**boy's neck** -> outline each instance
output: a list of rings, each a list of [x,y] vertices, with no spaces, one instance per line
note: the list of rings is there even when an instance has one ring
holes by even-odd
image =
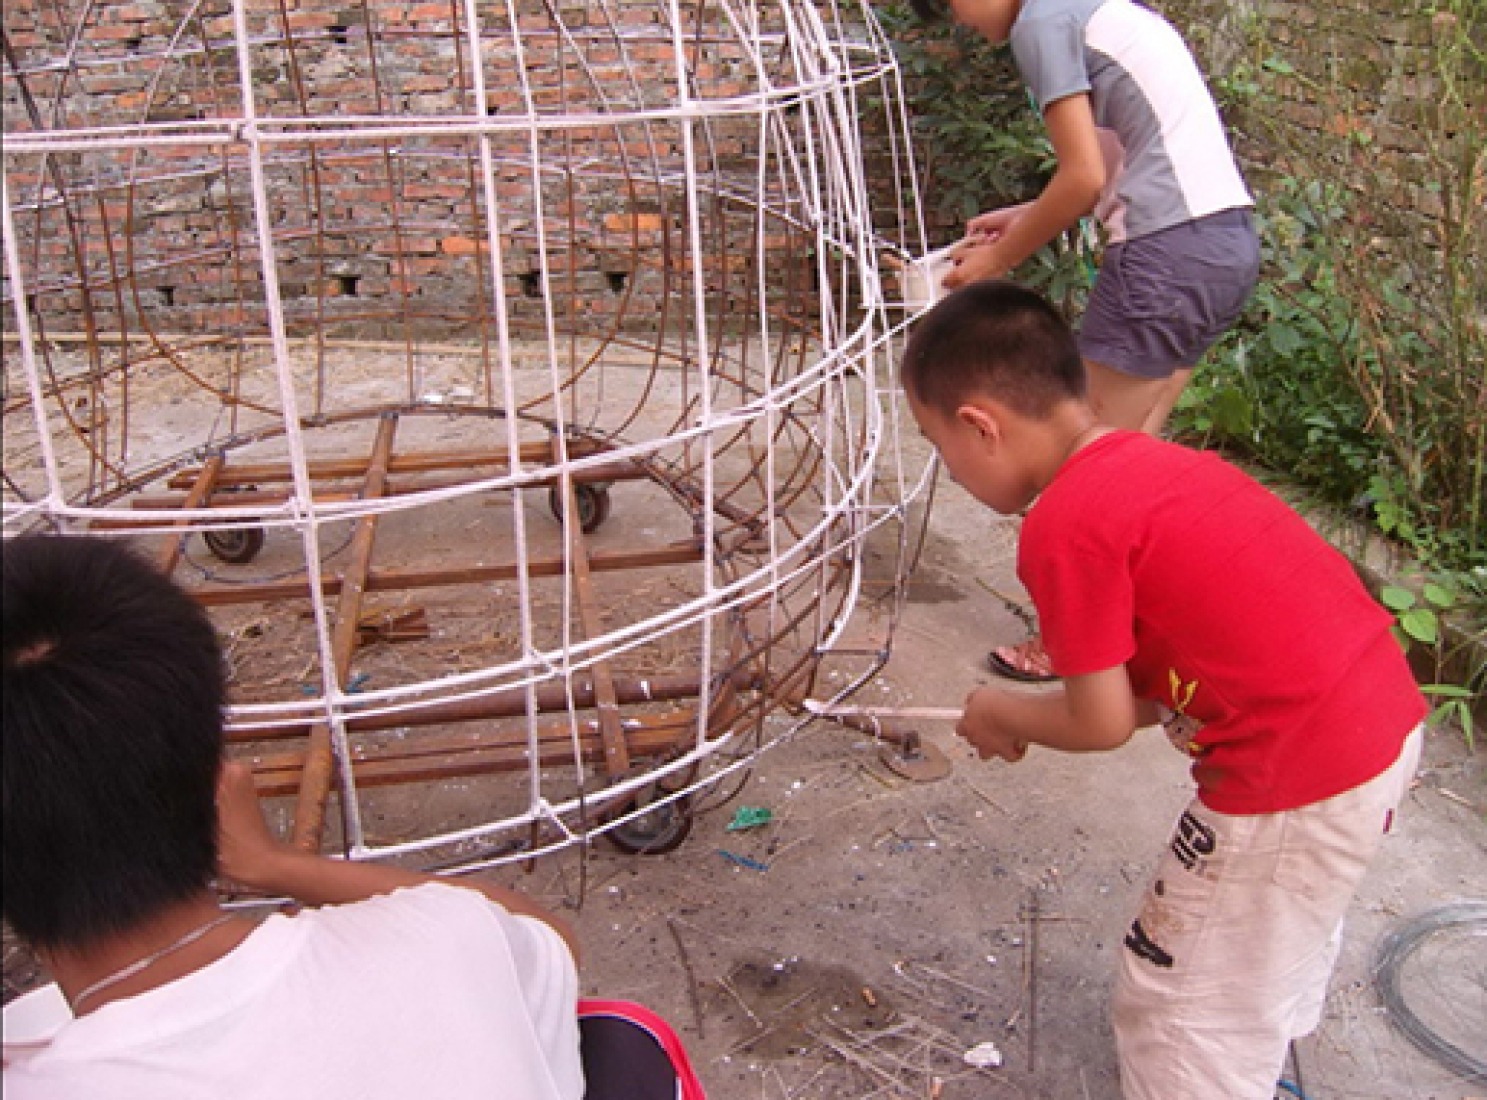
[[[226,920],[214,894],[206,893],[171,907],[127,932],[116,934],[82,949],[38,950],[38,954],[79,1016],[88,1014],[112,1000],[135,995],[168,983],[221,958],[244,939],[252,927],[241,919]],[[75,1003],[81,994],[104,982],[110,983],[80,1004]],[[147,965],[115,982],[113,977],[146,960]]]
[[[1097,421],[1091,407],[1083,401],[1066,401],[1057,406],[1046,419],[1027,426],[1031,438],[1025,442],[1031,478],[1040,494],[1052,482],[1062,468],[1077,452],[1113,430]]]

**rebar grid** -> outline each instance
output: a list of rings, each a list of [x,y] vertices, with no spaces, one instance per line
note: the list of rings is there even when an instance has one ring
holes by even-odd
[[[335,842],[351,855],[474,861],[510,835],[526,838],[493,861],[555,849],[599,830],[647,823],[811,718],[797,708],[829,665],[829,694],[845,696],[883,665],[912,541],[908,509],[925,476],[899,457],[890,347],[903,318],[879,284],[879,256],[923,252],[896,67],[868,6],[809,3],[340,5],[273,2],[132,6],[18,1],[4,10],[5,534],[39,527],[133,538],[213,609],[233,662],[231,737],[267,795],[293,795],[293,836],[306,847]],[[481,793],[481,810],[384,833],[366,821],[378,788],[510,774]],[[849,625],[866,583],[888,614],[867,634]]]

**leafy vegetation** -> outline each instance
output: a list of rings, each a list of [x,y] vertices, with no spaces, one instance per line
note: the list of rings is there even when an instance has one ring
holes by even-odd
[[[912,119],[927,215],[935,225],[958,236],[966,220],[984,210],[1033,198],[1054,166],[1053,152],[1036,111],[1032,108],[1007,50],[991,47],[982,37],[946,22],[926,25],[905,2],[881,5],[878,17],[892,42],[911,99]]]

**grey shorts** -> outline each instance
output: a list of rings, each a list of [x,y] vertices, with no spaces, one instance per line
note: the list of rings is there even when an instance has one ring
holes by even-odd
[[[1078,333],[1082,357],[1142,379],[1162,379],[1183,367],[1191,367],[1239,316],[1257,281],[1260,260],[1258,240],[1247,209],[1235,209],[1217,213],[1112,246],[1106,251]]]

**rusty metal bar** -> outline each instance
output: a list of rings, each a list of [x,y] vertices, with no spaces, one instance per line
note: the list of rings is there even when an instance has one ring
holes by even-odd
[[[505,689],[481,698],[445,701],[410,710],[384,714],[352,715],[345,720],[346,731],[355,733],[516,717],[526,714],[526,689],[520,686]],[[700,695],[700,673],[686,673],[652,678],[613,677],[614,696],[621,705],[639,705],[695,698]],[[230,731],[228,740],[238,742],[285,739],[308,734],[310,723],[279,726],[239,726]],[[558,713],[569,709],[568,686],[558,681],[536,686],[534,693],[537,713]],[[578,676],[572,683],[572,705],[577,709],[594,709],[597,697],[592,679]]]
[[[575,764],[571,731],[567,723],[551,723],[538,730],[539,762],[535,763],[528,757],[525,731],[509,731],[494,739],[485,731],[460,741],[451,738],[429,743],[402,744],[387,752],[369,752],[354,759],[352,769],[359,788],[522,770],[531,766],[558,766]],[[638,756],[659,756],[674,748],[680,734],[695,722],[695,710],[688,708],[662,716],[643,716],[630,720],[629,743]],[[259,795],[266,797],[294,795],[305,763],[302,754],[282,753],[254,760],[254,779]],[[603,738],[595,721],[579,724],[580,753],[587,763],[601,763],[606,759]]]

